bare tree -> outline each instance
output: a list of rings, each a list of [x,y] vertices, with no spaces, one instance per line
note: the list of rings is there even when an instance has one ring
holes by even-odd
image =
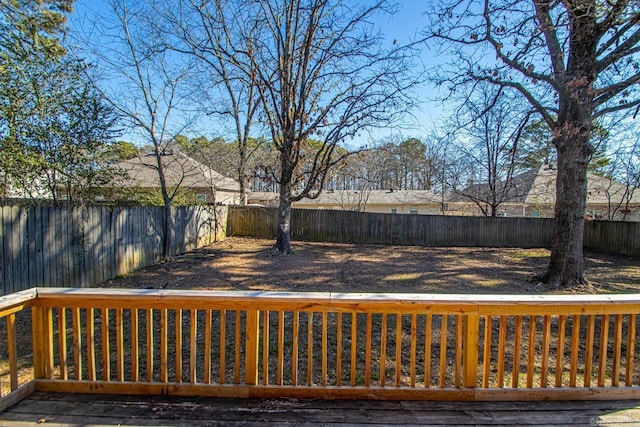
[[[583,249],[587,166],[594,149],[590,142],[593,121],[604,115],[624,111],[640,105],[638,58],[640,35],[640,12],[637,3],[625,0],[602,2],[587,0],[564,1],[534,0],[527,1],[505,0],[495,1],[485,0],[481,3],[470,1],[453,1],[436,5],[428,14],[429,22],[426,32],[434,47],[443,49],[453,56],[452,64],[436,80],[457,92],[461,85],[471,85],[483,81],[517,91],[536,111],[551,130],[558,161],[555,214],[555,229],[549,266],[543,281],[552,286],[564,287],[585,283]]]
[[[466,186],[461,188],[460,181],[453,184],[456,193],[473,202],[485,216],[495,217],[501,204],[522,195],[522,190],[518,188],[515,178],[518,164],[519,146],[524,130],[531,116],[531,111],[524,110],[501,90],[485,86],[484,90],[473,97],[466,98],[463,105],[456,113],[459,130],[457,134],[460,152],[466,159],[474,179]]]
[[[167,147],[175,135],[180,134],[194,117],[178,117],[184,102],[189,98],[180,90],[188,81],[191,64],[176,60],[165,48],[165,43],[146,31],[151,27],[148,18],[152,16],[147,6],[125,0],[110,0],[110,15],[98,17],[83,34],[82,53],[91,59],[103,73],[100,77],[90,76],[104,98],[119,113],[126,119],[131,129],[136,132],[152,147],[154,162],[145,164],[157,171],[165,212],[165,240],[163,246],[163,257],[170,257],[172,226],[171,206],[174,198],[179,191],[181,182],[180,178],[170,186],[167,181],[167,166],[165,162]]]

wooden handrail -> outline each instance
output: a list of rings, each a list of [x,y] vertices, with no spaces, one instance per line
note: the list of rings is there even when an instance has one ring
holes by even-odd
[[[49,391],[274,397],[483,400],[579,399],[640,398],[640,355],[636,351],[640,294],[612,295],[464,295],[255,292],[39,288],[0,302],[0,314],[32,306],[35,390]]]

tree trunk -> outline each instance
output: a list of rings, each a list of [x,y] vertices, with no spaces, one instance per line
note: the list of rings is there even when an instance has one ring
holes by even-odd
[[[574,146],[572,150],[558,150],[558,169],[556,183],[555,227],[552,243],[552,250],[549,267],[545,277],[545,282],[555,288],[562,288],[581,284],[585,284],[583,248],[585,211],[587,184],[587,161],[575,161],[575,156],[569,153],[576,150]]]
[[[165,260],[171,258],[172,235],[173,231],[172,210],[172,205],[171,200],[165,199],[164,212],[165,219],[164,224],[164,237],[165,235],[163,246],[163,259]]]
[[[277,239],[274,247],[282,254],[292,254],[291,243],[291,231],[290,227],[291,215],[291,201],[288,201],[286,185],[282,184],[280,186],[280,196],[278,216],[278,224]]]

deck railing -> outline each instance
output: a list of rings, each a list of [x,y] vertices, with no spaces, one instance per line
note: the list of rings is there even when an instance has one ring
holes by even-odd
[[[515,400],[618,399],[640,397],[640,352],[636,352],[640,295],[489,296],[451,295],[296,293],[37,288],[0,299],[0,317],[5,318],[9,386],[0,403],[5,406],[35,390],[94,393],[197,395],[236,397],[354,398],[454,400]],[[33,378],[24,381],[16,345],[26,337],[17,338],[19,326],[31,328]],[[17,313],[32,318],[16,322]]]

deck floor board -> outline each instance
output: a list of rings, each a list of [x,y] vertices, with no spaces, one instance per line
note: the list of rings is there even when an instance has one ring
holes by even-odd
[[[400,425],[443,426],[510,426],[515,425],[556,426],[625,426],[640,425],[640,401],[554,402],[435,402],[298,400],[292,399],[272,400],[168,397],[160,396],[126,396],[71,394],[36,393],[0,414],[0,426],[21,427],[43,425],[54,427],[89,426],[232,426],[295,426],[299,425],[337,427]]]

